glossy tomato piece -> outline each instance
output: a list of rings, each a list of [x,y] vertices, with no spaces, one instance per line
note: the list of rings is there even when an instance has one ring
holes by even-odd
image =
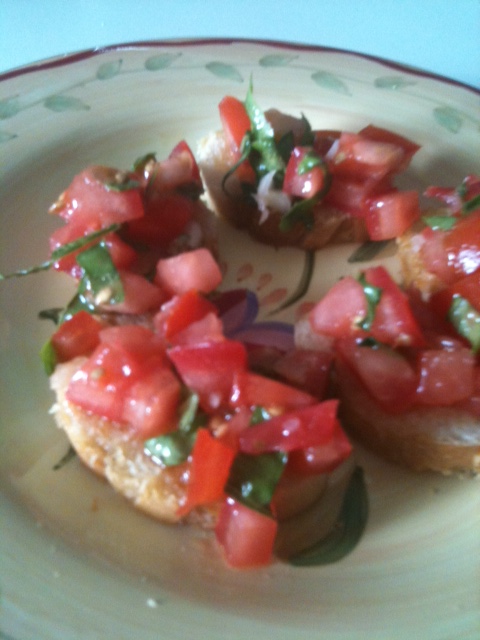
[[[289,455],[287,467],[287,471],[301,476],[322,474],[331,472],[351,455],[353,448],[338,420],[336,420],[334,424],[330,438],[323,444],[293,451]]]
[[[84,356],[88,355],[96,348],[99,343],[99,335],[102,328],[102,324],[97,319],[83,309],[61,324],[52,336],[51,340],[58,362],[65,362],[79,356]]]
[[[295,348],[278,358],[273,365],[273,371],[289,384],[301,389],[314,396],[319,399],[323,399],[327,390],[330,371],[333,360],[333,352]]]
[[[470,349],[464,348],[456,349],[433,349],[422,352],[419,361],[420,378],[417,393],[417,400],[426,405],[451,405],[466,400],[473,394],[475,386],[475,358]]]
[[[293,149],[286,167],[284,180],[282,188],[284,192],[293,197],[306,198],[311,198],[326,190],[328,182],[327,169],[323,161],[311,147],[298,146]],[[308,157],[317,157],[319,164],[308,170],[302,170],[302,163],[305,163]]]
[[[155,333],[148,328],[140,325],[130,324],[125,325],[109,326],[103,329],[99,334],[100,342],[105,345],[111,345],[116,348],[123,350],[133,358],[137,364],[135,369],[131,369],[126,375],[138,375],[149,366],[156,366],[160,363],[164,364],[168,362],[163,342]]]
[[[393,239],[398,237],[404,233],[420,216],[420,211],[417,191],[390,191],[390,192],[367,198],[366,203],[365,220],[370,240],[379,241]]]
[[[363,218],[365,216],[367,199],[378,193],[384,192],[392,189],[389,175],[382,179],[370,178],[362,178],[338,175],[334,175],[329,188],[324,198],[324,202],[352,216]]]
[[[250,408],[261,407],[274,412],[280,409],[294,409],[311,405],[317,402],[316,398],[306,392],[284,383],[249,371],[244,370],[237,373],[235,377],[230,400],[231,406],[235,408],[244,406]]]
[[[155,163],[150,170],[149,183],[147,189],[147,194],[160,194],[168,191],[183,190],[196,198],[203,190],[203,186],[198,165],[191,149],[186,141],[182,139],[174,148],[166,159]]]
[[[119,270],[119,275],[122,283],[124,294],[124,301],[107,305],[108,309],[116,312],[137,315],[145,313],[149,311],[156,311],[160,306],[166,297],[165,293],[159,287],[142,276],[133,272],[124,270]]]
[[[236,374],[247,369],[247,354],[243,344],[235,341],[226,340],[224,341],[205,342],[195,345],[182,345],[173,347],[168,350],[168,355],[186,386],[193,391],[199,394],[201,404],[203,409],[209,412],[228,405],[232,390],[233,382]]]
[[[344,338],[337,343],[337,359],[352,372],[353,372],[373,399],[387,412],[395,413],[407,410],[412,404],[415,397],[418,383],[418,376],[416,370],[404,356],[390,347],[382,346],[374,348],[358,344],[355,338]]]
[[[144,215],[142,192],[134,174],[125,173],[109,167],[94,165],[87,168],[76,176],[65,192],[63,198],[65,204],[59,211],[60,216],[68,221],[74,221],[86,227],[94,223],[98,224],[101,229],[115,223],[121,223],[140,218]]]
[[[217,314],[217,307],[196,290],[192,289],[182,294],[175,296],[165,303],[154,319],[154,323],[157,333],[163,336],[169,341],[178,333],[184,330],[191,324],[201,319],[211,313]]]
[[[200,248],[159,260],[157,264],[155,281],[160,287],[171,295],[181,295],[193,289],[201,293],[209,293],[215,290],[220,284],[222,280],[222,274],[219,266],[209,250],[205,248]]]
[[[414,154],[420,149],[420,145],[401,135],[384,128],[373,125],[369,125],[359,131],[359,135],[370,140],[388,143],[395,145],[403,150],[403,158],[396,170],[397,172],[405,170]]]
[[[191,457],[186,500],[179,510],[178,515],[183,516],[199,505],[205,505],[222,499],[225,495],[224,489],[236,451],[217,438],[206,427],[198,430]]]
[[[230,497],[223,503],[215,529],[216,538],[223,550],[225,560],[229,566],[243,569],[269,565],[272,560],[274,544],[278,528],[277,522],[272,518],[251,509]]]
[[[440,317],[446,318],[450,309],[454,296],[460,296],[465,299],[478,311],[480,311],[480,270],[458,280],[452,284],[440,290],[432,295],[430,303]]]
[[[225,337],[223,333],[223,326],[221,321],[215,313],[209,313],[198,320],[192,322],[184,329],[174,334],[170,343],[174,346],[200,345],[199,344],[224,341]]]
[[[351,276],[346,276],[333,285],[322,299],[314,306],[309,315],[310,324],[314,332],[335,338],[339,338],[359,332],[358,324],[367,316],[368,309],[367,300],[362,286],[359,281]]]
[[[338,400],[328,400],[320,403],[284,413],[254,425],[240,434],[239,441],[240,451],[251,454],[257,454],[275,451],[281,451],[288,452],[306,448],[326,445],[332,440],[336,425]]]
[[[161,192],[151,194],[145,202],[145,216],[139,219],[128,223],[123,232],[124,237],[130,242],[152,248],[164,249],[183,232],[193,217],[196,205],[194,201],[184,195],[173,192]]]
[[[225,96],[219,104],[219,112],[223,130],[225,135],[232,158],[232,165],[241,158],[241,145],[245,135],[251,128],[251,123],[245,107],[244,103],[232,96]],[[256,178],[254,170],[248,162],[244,161],[236,170],[236,175],[240,181],[251,184],[255,183]]]

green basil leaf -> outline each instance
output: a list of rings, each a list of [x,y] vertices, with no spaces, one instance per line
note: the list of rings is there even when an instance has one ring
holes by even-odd
[[[303,175],[318,166],[326,167],[325,163],[321,157],[312,150],[307,152],[300,162],[298,166],[298,175]]]
[[[462,212],[464,215],[468,215],[475,211],[475,210],[480,208],[480,194],[478,194],[478,195],[465,202],[462,207]]]
[[[189,391],[188,396],[181,408],[181,413],[179,421],[179,429],[185,433],[194,433],[199,427],[207,425],[208,417],[203,411],[199,410],[199,397],[197,393]]]
[[[63,312],[63,308],[51,308],[40,311],[38,315],[39,319],[44,319],[53,321],[56,325],[58,324]]]
[[[57,362],[57,356],[51,340],[50,338],[43,346],[40,351],[40,357],[44,367],[45,372],[48,376],[52,375],[55,369]]]
[[[167,467],[176,466],[186,461],[192,450],[196,437],[196,432],[192,433],[188,433],[178,430],[171,433],[165,434],[148,440],[144,442],[144,451],[149,456],[157,463]]]
[[[367,314],[364,319],[363,319],[358,322],[358,326],[362,329],[366,331],[370,330],[375,316],[376,309],[380,301],[382,293],[382,289],[372,285],[367,282],[364,273],[362,272],[357,279],[363,287],[364,293],[367,300]]]
[[[84,284],[86,284],[87,289],[94,298],[95,304],[102,304],[106,303],[113,304],[124,301],[124,292],[122,282],[118,272],[114,265],[109,252],[103,241],[80,253],[77,257],[77,261],[84,271]]]
[[[468,300],[456,294],[453,298],[448,314],[448,318],[455,328],[460,336],[464,337],[470,344],[474,353],[478,352],[480,348],[480,312],[473,307]]]
[[[136,159],[133,165],[133,171],[136,173],[144,173],[145,167],[151,162],[156,162],[156,155],[154,152],[150,152]]]
[[[251,416],[250,425],[255,425],[270,419],[271,415],[264,407],[260,406],[256,406],[253,411]]]
[[[314,273],[316,253],[315,251],[305,251],[304,254],[305,260],[301,276],[295,289],[280,305],[268,313],[269,317],[294,304],[305,296],[309,288]]]
[[[58,462],[54,465],[52,469],[55,471],[59,470],[65,466],[69,461],[76,457],[77,454],[75,449],[71,446],[70,446],[67,451]]]
[[[120,181],[104,183],[105,188],[109,191],[122,192],[137,189],[140,187],[140,182],[136,179],[131,177],[127,177]]]
[[[93,232],[61,246],[52,252],[51,261],[52,263],[69,254],[85,247],[93,242],[102,238],[110,233],[118,231],[122,225],[116,223],[109,226],[98,231]]]
[[[225,488],[225,492],[238,501],[250,508],[271,516],[270,504],[276,487],[283,473],[288,457],[285,453],[274,452],[257,455],[239,453],[234,459]]]
[[[316,197],[303,199],[298,201],[292,206],[288,212],[283,215],[278,226],[282,232],[287,232],[292,229],[295,224],[299,223],[305,226],[306,230],[312,230],[314,223],[313,209],[319,200],[317,196]]]
[[[422,218],[425,224],[434,230],[439,230],[448,231],[454,227],[458,220],[455,216],[425,216]]]
[[[368,496],[362,468],[357,467],[350,480],[343,502],[342,508],[336,523],[327,537],[317,543],[312,547],[290,558],[289,562],[294,566],[301,567],[331,564],[344,558],[356,547],[364,532],[368,518],[369,507],[368,502]]]
[[[350,256],[348,259],[348,263],[363,262],[370,261],[377,257],[380,252],[387,246],[391,243],[391,240],[377,241],[373,241],[369,240],[360,245]]]

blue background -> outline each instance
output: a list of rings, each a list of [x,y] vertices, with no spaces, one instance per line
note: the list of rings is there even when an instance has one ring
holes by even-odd
[[[336,47],[378,56],[421,68],[480,88],[480,0],[179,0],[0,0],[0,73],[31,62],[83,49],[124,42],[191,37],[238,37],[283,40]]]

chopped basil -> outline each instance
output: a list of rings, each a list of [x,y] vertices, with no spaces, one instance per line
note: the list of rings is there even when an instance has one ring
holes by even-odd
[[[125,177],[125,179],[118,181],[109,182],[104,184],[105,188],[109,191],[121,192],[131,190],[137,189],[140,187],[140,183],[138,180],[131,177]]]
[[[424,223],[435,231],[438,230],[449,231],[454,227],[458,220],[458,218],[454,216],[424,216],[423,219]]]
[[[361,262],[365,262],[370,261],[377,257],[380,252],[387,246],[392,242],[390,240],[378,241],[374,241],[368,240],[362,244],[349,256],[348,261],[350,263]]]
[[[314,223],[314,219],[313,210],[319,199],[316,195],[314,197],[297,201],[289,210],[288,212],[283,215],[279,224],[280,230],[284,232],[291,230],[296,223],[300,223],[304,225],[307,230],[312,230]]]
[[[360,283],[362,285],[367,302],[367,316],[358,322],[358,326],[362,329],[366,331],[370,330],[375,316],[376,309],[380,301],[382,293],[382,289],[372,285],[367,282],[364,273],[362,272],[357,279]]]
[[[133,165],[133,171],[136,173],[141,173],[143,174],[148,164],[151,163],[156,162],[156,155],[154,152],[150,152],[136,159]]]
[[[310,566],[331,564],[340,560],[350,553],[357,545],[363,535],[368,518],[369,507],[368,502],[368,496],[362,468],[357,467],[351,477],[343,502],[341,511],[337,520],[330,533],[322,540],[310,548],[290,558],[289,562],[295,566]]]
[[[250,425],[255,425],[270,419],[271,415],[264,407],[260,406],[256,406],[253,411],[251,416]]]
[[[277,485],[283,473],[288,457],[286,453],[277,452],[254,455],[238,453],[233,462],[225,488],[226,493],[249,508],[271,516],[270,504]]]
[[[44,367],[45,372],[49,377],[54,372],[57,362],[57,358],[55,350],[52,343],[50,339],[43,345],[40,351],[40,357]]]
[[[52,469],[55,471],[59,470],[65,466],[69,461],[76,457],[77,454],[75,449],[71,446],[70,446],[67,451],[58,462],[54,465]]]
[[[480,208],[480,193],[464,203],[462,207],[462,212],[464,215],[468,215],[474,211]]]
[[[473,307],[468,300],[459,295],[454,295],[448,314],[448,318],[459,334],[469,342],[474,353],[478,352],[480,348],[480,312]]]
[[[325,168],[325,163],[321,157],[312,150],[312,151],[307,152],[300,162],[298,166],[298,174],[303,175],[307,173],[317,166],[321,166]]]
[[[114,265],[109,252],[104,242],[102,241],[80,253],[77,257],[77,261],[84,271],[84,275],[82,279],[83,288],[93,296],[94,305],[121,303],[124,299],[124,291],[121,279],[117,270]]]
[[[145,453],[151,457],[155,462],[168,467],[178,465],[186,461],[192,450],[194,445],[198,429],[206,424],[207,419],[204,413],[199,410],[199,399],[198,394],[190,393],[182,406],[177,430],[145,441],[144,446]]]

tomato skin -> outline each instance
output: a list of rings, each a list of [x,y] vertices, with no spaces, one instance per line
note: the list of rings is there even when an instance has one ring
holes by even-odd
[[[289,410],[311,405],[317,402],[315,397],[299,389],[297,389],[289,385],[246,370],[241,370],[236,373],[233,382],[232,391],[230,399],[230,403],[233,408],[237,408],[243,406],[251,408],[258,406],[264,407],[265,409],[276,411],[280,408]]]
[[[339,338],[359,332],[358,323],[366,317],[368,310],[367,302],[362,285],[353,276],[346,276],[333,285],[322,299],[314,306],[309,315],[309,321],[314,332],[335,338]]]
[[[213,436],[208,428],[199,428],[193,449],[190,467],[186,501],[178,511],[178,515],[184,516],[197,506],[211,503],[224,498],[224,489],[235,454],[235,450],[227,446],[224,442]]]
[[[65,362],[79,356],[89,355],[99,344],[99,335],[102,328],[102,324],[90,314],[83,309],[61,324],[52,336],[51,340],[58,362]]]
[[[410,408],[414,401],[418,383],[418,375],[414,368],[400,353],[389,347],[373,348],[359,345],[355,338],[344,338],[337,343],[337,366],[347,366],[357,377],[372,397],[384,410],[390,413],[399,413]]]
[[[231,395],[234,378],[237,373],[246,369],[247,365],[247,355],[244,345],[239,342],[228,340],[188,345],[180,345],[168,349],[167,354],[177,370],[185,385],[195,392],[199,394],[201,407],[206,411],[210,412],[219,408],[227,406]]]
[[[323,399],[327,390],[329,378],[329,374],[333,360],[333,353],[329,352],[295,348],[278,358],[273,366],[273,371],[289,384],[303,390],[319,399]]]
[[[440,317],[446,317],[450,309],[454,296],[460,296],[465,299],[478,311],[480,311],[480,270],[458,280],[452,284],[444,288],[432,295],[430,303]]]
[[[229,496],[223,503],[215,529],[216,538],[223,550],[225,560],[230,567],[244,569],[269,565],[272,560],[274,544],[278,528],[277,522],[272,518],[250,509]]]
[[[165,299],[165,294],[159,287],[152,283],[144,277],[130,271],[122,270],[118,271],[121,279],[124,292],[124,301],[113,304],[108,304],[107,308],[116,312],[137,315],[152,311],[159,309],[161,304]]]
[[[284,413],[252,426],[240,434],[239,441],[240,450],[249,454],[258,454],[275,451],[288,452],[307,448],[327,445],[332,439],[336,423],[336,416],[338,405],[338,400],[328,400],[321,403]]]
[[[215,313],[208,313],[200,319],[191,323],[184,329],[178,332],[172,337],[171,342],[172,346],[191,346],[200,344],[225,341],[222,322]]]
[[[389,130],[373,125],[368,125],[359,131],[359,135],[373,141],[389,143],[396,145],[403,150],[403,158],[398,167],[397,172],[405,170],[414,154],[420,149],[420,145],[399,134],[393,132]]]
[[[222,274],[217,263],[208,249],[200,248],[157,261],[155,283],[171,295],[181,295],[193,289],[203,293],[209,293],[215,290],[220,284],[222,280]]]
[[[419,363],[420,377],[417,393],[417,400],[426,405],[442,406],[454,404],[458,402],[465,401],[472,396],[475,386],[475,358],[470,349],[463,348],[453,350],[441,349],[433,349],[425,351],[421,354]]]
[[[192,289],[180,295],[175,296],[165,303],[157,314],[154,319],[154,325],[157,332],[164,337],[166,341],[171,341],[174,336],[185,329],[191,324],[201,319],[210,313],[217,314],[217,307],[198,292]]]
[[[115,223],[122,223],[142,217],[144,213],[141,191],[140,187],[123,190],[115,190],[107,187],[108,183],[113,183],[118,173],[116,169],[96,165],[92,165],[76,175],[64,194],[65,206],[60,209],[59,215],[66,220],[78,222],[86,227],[92,223],[97,224],[102,228]]]
[[[184,231],[186,227],[193,217],[196,204],[190,198],[173,192],[159,192],[150,196],[145,205],[145,216],[139,219],[128,223],[123,233],[125,238],[131,243],[144,245],[151,248],[165,248]]]
[[[334,175],[329,188],[324,198],[324,202],[349,215],[363,218],[365,215],[367,199],[379,193],[387,191],[392,188],[389,176],[380,180],[369,178],[361,178],[346,176]]]
[[[326,167],[322,164],[313,168],[305,173],[300,173],[300,167],[302,162],[308,154],[315,153],[311,147],[295,146],[292,152],[286,167],[282,190],[286,193],[291,196],[302,198],[311,198],[325,190],[327,181]]]
[[[181,189],[189,192],[195,197],[202,193],[203,187],[199,169],[193,153],[190,147],[186,141],[182,139],[173,149],[166,159],[155,163],[150,172],[150,181],[146,190],[155,193],[162,193]]]
[[[353,447],[342,428],[340,422],[335,420],[330,440],[324,444],[305,448],[293,451],[289,455],[286,472],[304,476],[330,473],[352,454]]]
[[[244,103],[232,96],[225,96],[219,104],[219,112],[223,130],[233,159],[232,165],[241,158],[241,145],[244,137],[251,128],[250,118],[247,113]],[[254,184],[256,180],[255,172],[248,161],[244,161],[236,170],[236,175],[241,182],[250,184]]]
[[[378,241],[391,239],[401,236],[420,216],[420,211],[417,191],[391,191],[391,192],[367,198],[366,203],[366,207],[365,218],[367,230],[371,240]]]

